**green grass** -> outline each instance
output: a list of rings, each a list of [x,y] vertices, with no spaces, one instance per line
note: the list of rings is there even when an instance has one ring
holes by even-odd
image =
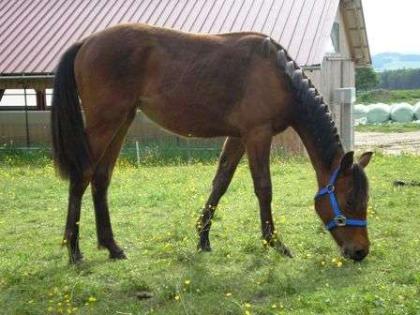
[[[374,124],[368,125],[359,125],[355,126],[355,131],[362,132],[372,132],[395,133],[400,133],[414,131],[420,131],[420,124],[418,123],[399,123],[393,122],[391,123],[378,124],[372,125]]]
[[[382,103],[389,104],[403,102],[407,102],[413,105],[420,101],[420,89],[412,90],[388,90],[380,89],[376,90],[358,93],[357,98],[357,104],[365,104]]]
[[[207,197],[215,166],[214,158],[189,164],[166,165],[152,162],[136,168],[130,158],[121,160],[114,175],[109,197],[116,240],[125,248],[129,260],[114,262],[107,260],[107,253],[96,249],[94,218],[90,193],[85,195],[81,223],[81,245],[86,260],[78,268],[67,265],[67,252],[60,246],[66,213],[67,185],[56,178],[50,160],[43,154],[1,153],[0,158],[0,314],[57,314],[70,312],[80,314],[385,314],[420,314],[420,210],[419,187],[394,188],[391,183],[395,179],[419,180],[420,157],[406,155],[391,157],[376,155],[368,169],[371,182],[370,222],[371,255],[360,264],[341,259],[330,235],[323,230],[313,210],[313,196],[316,188],[314,174],[306,158],[273,159],[272,168],[274,191],[273,209],[278,228],[285,242],[295,253],[295,259],[285,258],[263,248],[260,238],[258,209],[246,163],[240,164],[229,191],[223,199],[217,212],[211,235],[213,252],[202,254],[196,252],[195,222]],[[135,294],[145,290],[154,294],[152,299],[139,300]]]

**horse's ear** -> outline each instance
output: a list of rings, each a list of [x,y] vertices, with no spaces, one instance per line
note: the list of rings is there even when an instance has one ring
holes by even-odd
[[[363,168],[365,168],[369,163],[373,154],[373,152],[364,152],[359,159],[358,164]]]
[[[348,152],[342,157],[340,164],[340,171],[344,172],[348,170],[352,167],[354,158],[354,152],[352,151]]]
[[[273,48],[273,44],[272,41],[270,37],[266,37],[263,42],[263,45],[262,52],[265,58],[266,56],[266,58],[270,57],[272,46]]]

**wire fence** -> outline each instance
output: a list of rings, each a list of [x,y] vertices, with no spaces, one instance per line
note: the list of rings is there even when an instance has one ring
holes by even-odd
[[[160,161],[168,163],[172,161],[179,162],[214,160],[218,157],[224,142],[224,138],[205,139],[183,138],[167,132],[151,121],[139,111],[129,130],[125,144],[122,150],[122,156],[139,164],[145,161],[153,162]],[[37,154],[37,153],[51,155],[50,110],[36,110],[36,91],[24,89],[17,92],[13,90],[5,91],[0,108],[0,148],[1,152]],[[282,143],[294,144],[293,136],[290,140],[286,137]],[[283,146],[276,146],[274,151],[283,153]],[[300,149],[299,145],[291,150],[297,153]],[[17,101],[16,97],[24,98]]]
[[[165,166],[201,163],[205,164],[210,163],[215,163],[218,159],[223,145],[224,139],[214,139],[208,142],[198,141],[194,139],[181,139],[177,144],[177,141],[146,141],[143,139],[140,141],[128,142],[122,148],[119,158],[120,162],[138,166]],[[7,161],[15,160],[25,164],[46,164],[51,163],[52,157],[52,151],[51,147],[42,145],[29,147],[23,146],[16,146],[4,145],[0,147],[0,161]]]

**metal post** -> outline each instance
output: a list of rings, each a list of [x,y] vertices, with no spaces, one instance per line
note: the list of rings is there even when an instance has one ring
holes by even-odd
[[[136,139],[136,150],[137,162],[137,166],[140,166],[140,152],[139,147],[139,143]]]
[[[24,98],[25,114],[25,118],[26,136],[26,142],[27,148],[30,148],[31,144],[30,139],[29,127],[28,114],[27,94],[26,88],[24,88]]]
[[[192,153],[191,140],[190,135],[188,135],[187,142],[188,147],[187,151],[188,155],[188,164],[191,164],[192,162]]]
[[[40,110],[46,110],[46,95],[45,90],[36,90],[36,101],[37,109]]]

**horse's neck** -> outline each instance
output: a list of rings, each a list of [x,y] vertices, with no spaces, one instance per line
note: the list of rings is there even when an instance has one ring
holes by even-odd
[[[302,125],[295,125],[293,127],[300,137],[306,149],[309,156],[317,177],[318,186],[321,187],[325,186],[334,170],[338,167],[344,152],[341,146],[334,143],[329,144],[336,148],[333,156],[332,161],[326,161],[321,153],[316,140],[312,133]]]
[[[322,98],[311,81],[303,72],[282,47],[278,44],[278,51],[276,55],[276,61],[278,66],[283,74],[282,79],[287,79],[290,87],[288,91],[295,99],[295,104],[289,106],[292,118],[290,124],[298,133],[304,144],[310,157],[313,166],[316,172],[319,186],[325,185],[329,177],[333,171],[338,165],[344,153],[334,121],[328,107],[324,102]]]

